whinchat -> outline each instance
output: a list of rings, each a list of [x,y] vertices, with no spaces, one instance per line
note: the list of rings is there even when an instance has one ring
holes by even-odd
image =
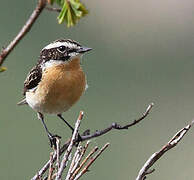
[[[55,137],[58,135],[53,135],[48,129],[45,123],[43,114],[47,113],[50,114],[55,114],[61,119],[70,127],[72,131],[74,130],[70,124],[62,117],[62,113],[66,111],[73,105],[77,102],[86,89],[87,85],[85,73],[84,73],[80,64],[80,61],[83,54],[91,50],[91,48],[84,47],[77,42],[73,40],[67,39],[60,39],[51,43],[45,47],[41,50],[39,59],[35,67],[34,66],[28,74],[26,79],[24,83],[24,87],[23,94],[25,98],[17,104],[19,105],[28,104],[31,108],[37,112],[39,118],[42,122],[49,138],[51,146],[55,145]]]

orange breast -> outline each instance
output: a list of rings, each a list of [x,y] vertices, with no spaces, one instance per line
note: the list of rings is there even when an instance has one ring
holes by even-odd
[[[79,59],[75,59],[66,64],[62,64],[47,68],[43,74],[42,80],[38,87],[36,91],[36,93],[39,97],[43,97],[41,99],[41,108],[43,112],[50,113],[55,113],[53,114],[61,113],[69,109],[73,104],[77,102],[85,90],[86,84],[86,80],[85,75],[80,65]]]

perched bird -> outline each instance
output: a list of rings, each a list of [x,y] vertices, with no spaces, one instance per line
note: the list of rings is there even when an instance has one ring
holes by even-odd
[[[49,138],[51,146],[55,146],[56,140],[57,135],[53,135],[48,129],[44,121],[44,113],[55,114],[61,119],[74,131],[73,127],[62,117],[62,113],[66,111],[79,100],[79,99],[84,92],[87,86],[86,77],[80,65],[80,61],[83,54],[91,50],[91,48],[84,47],[77,42],[69,39],[60,39],[51,43],[45,47],[41,50],[39,59],[35,67],[34,66],[28,74],[26,79],[24,83],[24,87],[23,94],[25,98],[17,104],[19,105],[28,104],[32,109],[36,111],[39,119],[41,120]]]

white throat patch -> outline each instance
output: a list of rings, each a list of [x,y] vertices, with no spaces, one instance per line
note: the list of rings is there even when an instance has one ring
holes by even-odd
[[[41,67],[43,71],[47,68],[55,66],[62,64],[68,63],[65,61],[60,60],[62,61],[59,60],[50,60],[41,65]]]

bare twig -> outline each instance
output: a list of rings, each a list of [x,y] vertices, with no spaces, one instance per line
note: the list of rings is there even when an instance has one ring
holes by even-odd
[[[83,150],[83,146],[81,150],[80,148],[80,152],[78,153],[74,163],[74,165],[71,170],[69,174],[69,177],[67,174],[66,180],[70,180],[69,179],[77,168],[79,167],[79,164],[84,154],[83,155],[83,151],[85,153]]]
[[[44,174],[48,169],[49,168],[50,160],[38,171],[38,174],[37,172],[35,176],[34,174],[34,177],[30,180],[38,180],[38,178]],[[67,148],[69,144],[70,140],[68,140],[63,146],[60,150],[60,154],[58,155],[61,155]],[[53,161],[55,162],[57,158],[57,154],[55,153],[53,156]]]
[[[25,24],[16,36],[9,44],[6,48],[3,48],[0,54],[0,66],[2,65],[5,59],[14,48],[25,35],[31,28],[34,23],[41,13],[44,8],[45,8],[46,4],[46,0],[38,0],[38,3],[36,7],[29,18],[26,22]]]
[[[138,176],[137,176],[136,180],[144,180],[146,177],[146,175],[152,173],[154,170],[155,169],[149,170],[157,160],[159,160],[164,154],[166,152],[174,147],[181,141],[184,136],[188,131],[191,127],[193,125],[194,121],[191,122],[193,123],[191,123],[177,132],[173,137],[174,138],[171,138],[169,142],[165,145],[157,152],[156,152],[153,154],[151,156],[146,162],[142,168],[139,172]]]
[[[53,170],[54,172],[53,163],[53,152],[51,152],[50,155],[50,161],[49,172],[47,180],[52,180]]]
[[[75,125],[75,127],[70,143],[62,159],[59,170],[58,169],[57,175],[55,179],[56,180],[60,180],[62,175],[63,171],[67,165],[67,162],[70,154],[72,150],[72,148],[74,144],[74,142],[75,142],[78,135],[78,133],[81,121],[83,119],[83,115],[84,115],[83,111],[81,111]]]
[[[83,149],[82,150],[80,158],[80,162],[87,149],[90,143],[90,141],[87,141]]]
[[[147,108],[145,112],[143,114],[139,119],[133,121],[133,122],[126,125],[122,126],[116,123],[112,123],[109,127],[104,129],[104,130],[97,131],[94,133],[89,135],[83,136],[82,137],[83,142],[84,140],[88,140],[93,138],[96,137],[103,135],[107,133],[113,129],[121,130],[125,129],[129,129],[128,128],[135,125],[140,122],[147,117],[147,116],[151,110],[154,105],[152,102]]]
[[[46,172],[49,167],[50,163],[50,159],[41,169],[37,174],[36,172],[36,175],[30,180],[39,180],[42,175]],[[56,153],[53,158],[53,161],[56,161]]]
[[[57,172],[59,170],[60,166],[60,140],[57,136],[56,139],[56,160]]]
[[[66,179],[69,179],[71,175],[74,168],[76,168],[76,165],[77,167],[79,162],[77,162],[81,155],[81,152],[83,148],[80,144],[80,142],[74,154],[74,157],[73,158],[70,166],[67,174]]]
[[[135,125],[140,122],[148,116],[151,110],[154,105],[152,102],[147,108],[146,110],[141,117],[136,120],[135,120],[131,123],[122,127],[119,125],[115,123],[114,123],[109,127],[103,130],[95,132],[95,133],[90,135],[86,135],[82,136],[82,141],[88,140],[105,134],[112,130],[113,129],[126,129],[134,125]],[[50,159],[39,171],[31,180],[37,180],[39,174],[40,175],[41,175],[45,173],[49,167],[50,161]],[[61,148],[60,151],[60,155],[66,150],[69,145],[70,141],[69,139]],[[53,161],[56,161],[56,153],[53,158]]]
[[[108,143],[106,143],[94,157],[90,159],[90,161],[88,163],[83,169],[74,179],[75,180],[79,179],[81,176],[87,172],[89,168],[94,162],[102,153],[110,144]]]
[[[82,164],[81,166],[80,163],[82,159],[82,158],[84,155],[89,145],[90,141],[87,141],[87,142],[84,147],[84,149],[83,147],[80,155],[78,159],[77,160],[77,161],[74,166],[72,170],[71,171],[70,175],[68,176],[67,174],[66,180],[70,180],[68,179],[71,178],[73,174],[77,174],[75,173],[80,171],[78,170],[82,168]]]
[[[74,180],[75,177],[82,168],[86,163],[89,159],[90,158],[91,158],[94,153],[98,150],[98,147],[97,146],[93,148],[83,161],[80,165],[75,171],[72,175],[70,179],[70,180]]]

